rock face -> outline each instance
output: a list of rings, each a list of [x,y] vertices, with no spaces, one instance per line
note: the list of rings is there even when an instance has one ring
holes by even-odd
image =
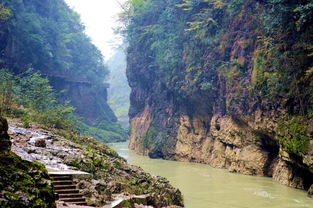
[[[174,159],[185,159],[189,161],[193,161],[210,164],[214,167],[225,168],[232,172],[237,172],[250,175],[269,176],[272,174],[272,166],[275,158],[278,154],[278,149],[277,144],[268,137],[258,132],[242,120],[230,116],[226,116],[221,118],[214,116],[210,123],[209,133],[207,133],[207,129],[203,128],[202,120],[194,120],[190,122],[189,117],[183,117],[178,128],[177,140]],[[197,132],[193,133],[188,133],[188,128],[192,129],[191,125],[193,125]]]
[[[97,125],[100,121],[104,120],[110,122],[116,122],[117,120],[113,112],[107,103],[107,86],[103,84],[101,85],[96,85],[92,83],[92,81],[86,78],[77,76],[76,77],[69,75],[59,76],[61,75],[52,75],[52,74],[48,76],[51,83],[54,88],[58,91],[65,91],[60,98],[63,102],[64,101],[70,100],[72,105],[76,108],[76,112],[85,119],[86,122],[90,125]]]
[[[256,111],[252,116],[245,116],[223,115],[217,113],[210,116],[206,115],[197,115],[197,110],[193,114],[186,112],[173,113],[174,106],[170,105],[175,102],[166,100],[165,104],[159,101],[153,101],[155,105],[161,105],[156,107],[152,107],[148,100],[143,109],[143,110],[135,114],[131,114],[131,130],[129,147],[134,150],[139,154],[148,155],[153,158],[160,158],[172,160],[187,161],[203,163],[208,164],[214,167],[227,169],[231,172],[242,173],[242,174],[273,177],[274,180],[282,184],[296,188],[308,190],[313,182],[312,164],[312,143],[309,147],[308,153],[299,155],[289,154],[282,149],[277,138],[277,129],[278,117],[268,115],[260,110]],[[132,110],[138,110],[137,100],[133,102]],[[132,99],[142,99],[133,94]],[[134,88],[133,93],[138,90],[142,90],[142,88]],[[149,93],[140,91],[141,95]]]
[[[67,170],[80,170],[90,173],[90,177],[79,177],[74,179],[79,189],[86,199],[88,205],[100,207],[108,205],[113,201],[120,199],[137,198],[142,195],[146,196],[144,205],[156,207],[164,207],[174,205],[179,206],[183,206],[183,199],[179,190],[171,186],[165,178],[153,176],[145,172],[140,168],[127,164],[126,160],[118,156],[116,152],[111,149],[107,146],[96,141],[95,139],[83,137],[73,133],[70,140],[69,140],[43,129],[34,127],[30,129],[26,129],[15,125],[10,125],[10,129],[12,141],[12,150],[17,154],[23,158],[30,161],[41,161],[48,169]],[[138,203],[138,200],[130,200],[131,203],[124,207],[134,207],[134,203]],[[43,140],[45,141],[45,145],[36,145]]]
[[[21,158],[11,151],[11,144],[8,133],[8,125],[6,120],[0,117],[0,162],[0,207],[33,207],[52,208],[56,207],[54,196],[54,192],[50,184],[50,179],[46,169],[41,163],[22,160]]]
[[[312,153],[313,149],[312,116],[308,114],[312,105],[311,86],[303,76],[306,72],[301,70],[312,65],[312,58],[303,47],[294,52],[298,44],[308,45],[313,40],[304,35],[312,31],[312,26],[304,25],[301,31],[289,26],[299,24],[295,13],[296,7],[303,8],[302,3],[272,3],[275,1],[254,1],[256,0],[219,2],[213,1],[173,1],[161,2],[153,1],[131,18],[128,34],[129,41],[127,75],[131,90],[130,122],[131,128],[129,147],[138,153],[157,158],[204,163],[215,167],[227,169],[232,172],[262,176],[269,176],[280,183],[296,188],[309,189],[313,181],[313,166]],[[294,32],[281,33],[272,31],[285,31],[289,30]],[[272,24],[276,26],[269,31],[269,26]],[[291,69],[287,74],[286,68]],[[257,16],[265,18],[253,18]],[[203,20],[207,18],[209,22]]]

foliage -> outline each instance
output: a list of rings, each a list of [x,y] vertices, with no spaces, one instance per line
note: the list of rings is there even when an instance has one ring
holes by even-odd
[[[147,58],[141,58],[144,65],[139,63],[148,71],[155,74],[167,87],[176,91],[180,94],[192,95],[198,89],[209,89],[208,94],[218,89],[213,80],[222,76],[226,83],[227,97],[232,100],[239,100],[244,101],[244,95],[251,94],[263,97],[269,102],[281,102],[281,100],[293,100],[293,111],[303,115],[312,107],[312,91],[309,87],[311,80],[310,70],[312,66],[312,33],[313,29],[312,22],[312,1],[291,2],[283,0],[258,1],[225,0],[177,0],[157,2],[153,0],[142,9],[140,14],[129,16],[126,32],[129,43],[128,54]],[[212,87],[207,83],[213,83]],[[239,97],[235,94],[239,92]]]
[[[44,74],[68,74],[78,76],[84,75],[85,77],[94,82],[102,82],[108,72],[100,52],[91,42],[90,38],[84,33],[84,27],[80,21],[79,15],[70,9],[64,1],[53,0],[49,1],[41,1],[37,0],[25,3],[22,1],[14,1],[4,0],[3,3],[10,12],[11,17],[7,22],[4,29],[7,35],[0,40],[7,44],[1,47],[0,50],[6,53],[1,53],[1,57],[6,62],[5,66],[15,72],[26,71],[30,65]],[[13,51],[4,51],[7,46],[12,47]]]
[[[282,120],[278,126],[278,137],[280,144],[283,148],[285,150],[290,153],[293,153],[298,155],[302,153],[307,153],[309,149],[309,147],[310,137],[308,136],[306,120],[304,117],[294,117],[288,116],[290,117],[284,118]]]
[[[147,132],[143,135],[142,140],[143,147],[147,149],[152,149],[152,147],[154,143],[154,138],[156,131],[154,127],[150,127],[152,128],[149,128]]]
[[[0,72],[1,77],[0,80],[0,86],[4,89],[0,91],[0,107],[1,111],[8,116],[13,116],[20,117],[25,127],[30,127],[32,121],[42,125],[47,128],[52,128],[61,129],[69,131],[80,131],[83,135],[92,136],[103,142],[111,142],[124,141],[127,136],[127,132],[121,128],[119,124],[106,121],[98,122],[98,125],[94,127],[88,125],[83,122],[83,119],[78,116],[74,113],[75,108],[71,105],[69,101],[62,103],[57,102],[56,98],[57,94],[49,84],[48,78],[43,78],[40,74],[32,69],[22,74],[15,76],[11,73],[3,69]]]
[[[13,93],[15,85],[15,80],[12,74],[3,69],[1,69],[0,72],[0,116],[3,115],[1,114],[10,113],[10,106],[12,105],[13,101]]]
[[[8,114],[17,114],[17,112],[22,119],[26,127],[30,125],[30,120],[43,124],[48,127],[71,129],[73,128],[69,116],[75,109],[67,102],[64,104],[58,104],[56,100],[56,93],[50,85],[48,79],[44,78],[37,72],[32,69],[22,74],[16,76],[2,68],[0,72],[1,77],[0,82],[1,89],[0,96],[2,98],[1,105],[1,112]],[[18,106],[23,106],[22,108]]]
[[[11,15],[11,11],[9,9],[5,8],[3,4],[1,2],[0,4],[0,21],[4,21],[8,19]]]
[[[16,77],[17,83],[16,95],[18,100],[18,103],[28,108],[33,108],[39,111],[44,111],[54,106],[57,101],[55,93],[47,78],[43,78],[39,73],[34,71],[33,69],[30,69]]]

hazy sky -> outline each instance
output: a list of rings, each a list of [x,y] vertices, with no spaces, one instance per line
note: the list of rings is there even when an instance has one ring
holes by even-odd
[[[86,27],[86,33],[90,36],[94,43],[101,51],[107,60],[111,56],[116,45],[116,35],[114,35],[113,27],[116,26],[117,14],[122,10],[116,0],[65,0],[70,7],[80,14],[82,22]],[[118,1],[123,2],[123,0]]]

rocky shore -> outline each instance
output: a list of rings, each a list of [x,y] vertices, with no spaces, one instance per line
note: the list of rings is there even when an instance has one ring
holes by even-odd
[[[24,128],[17,124],[10,123],[9,133],[12,143],[12,151],[24,160],[39,162],[43,164],[50,170],[79,170],[89,173],[89,177],[78,177],[74,179],[80,192],[86,199],[88,206],[102,207],[110,205],[116,201],[123,202],[123,207],[141,207],[145,206],[158,207],[168,207],[172,206],[183,207],[183,199],[179,190],[172,187],[165,178],[154,176],[144,172],[141,168],[130,165],[114,151],[107,146],[98,142],[94,139],[81,136],[73,133],[70,140],[51,132],[36,126],[29,128]],[[67,205],[58,201],[58,208]]]
[[[180,118],[167,120],[173,123],[166,123],[165,121],[153,119],[152,113],[145,110],[139,115],[133,118],[131,122],[133,130],[130,137],[130,148],[138,153],[170,160],[187,161],[207,164],[213,167],[226,169],[231,172],[249,175],[272,177],[274,181],[294,188],[308,190],[308,195],[312,197],[313,181],[313,139],[309,141],[307,153],[289,153],[282,148],[278,141],[279,134],[278,117],[267,115],[258,110],[253,116],[243,116],[239,117],[214,115],[210,117],[182,115]],[[171,124],[175,128],[171,128],[172,134],[168,136],[166,145],[161,143],[152,145],[155,139],[160,137],[160,133],[151,133],[151,123],[156,124],[165,125],[163,129],[168,129]],[[149,139],[150,145],[146,145],[142,140]],[[309,127],[303,126],[302,128],[306,129],[313,134]],[[152,138],[148,138],[149,133]]]

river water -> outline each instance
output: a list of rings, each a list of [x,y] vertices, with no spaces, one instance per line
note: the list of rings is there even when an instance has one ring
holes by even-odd
[[[249,176],[238,174],[230,173],[225,170],[213,168],[207,165],[201,164],[182,162],[161,160],[151,159],[147,157],[138,155],[128,149],[128,143],[121,143],[111,144],[111,147],[114,149],[131,164],[139,166],[149,173],[167,178],[173,186],[180,189],[184,197],[185,204],[187,208],[301,208],[306,207],[313,208],[313,199],[308,198],[305,191],[295,189],[276,183],[269,178],[263,177]]]

